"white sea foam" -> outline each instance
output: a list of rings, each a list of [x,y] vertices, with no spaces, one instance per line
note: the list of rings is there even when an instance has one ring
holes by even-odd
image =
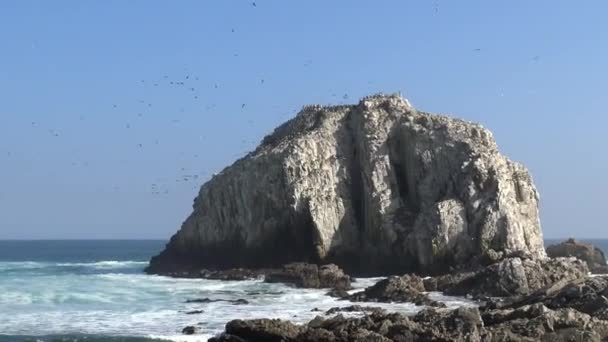
[[[88,334],[146,336],[162,337],[175,341],[205,341],[210,336],[222,331],[227,321],[238,318],[279,318],[301,323],[307,322],[320,313],[312,309],[325,311],[332,307],[351,304],[325,295],[327,289],[297,289],[281,284],[269,284],[259,280],[225,282],[225,281],[193,279],[177,279],[159,276],[122,273],[118,270],[103,274],[74,274],[70,273],[50,274],[0,274],[0,332],[11,335],[45,335],[83,333]],[[381,303],[357,303],[364,306],[377,306],[411,315],[422,308],[409,303],[395,304]],[[431,297],[446,302],[449,307],[474,304],[462,298],[447,297],[437,293],[431,293]],[[186,303],[187,299],[205,298],[231,300],[246,299],[250,304],[236,305],[225,301],[206,303]],[[120,265],[142,266],[137,263],[104,261],[88,264],[84,267],[114,267]],[[383,278],[362,278],[354,282],[355,292],[367,287]],[[181,336],[181,330],[188,325],[199,327],[200,334],[193,336]],[[204,310],[202,314],[185,314],[195,310]],[[22,264],[29,268],[33,264]]]
[[[116,268],[131,267],[144,266],[149,263],[146,261],[118,261],[111,260],[107,261],[103,261],[84,263],[58,263],[54,265],[64,267],[73,267],[75,266],[101,268]]]
[[[87,262],[70,263],[52,262],[18,261],[10,261],[0,262],[0,271],[14,271],[41,270],[47,268],[71,268],[80,267],[96,269],[110,269],[133,268],[144,268],[149,262],[141,261],[121,261],[107,260],[109,261]]]
[[[180,342],[207,342],[209,338],[213,337],[216,334],[201,334],[199,335],[187,335],[189,336],[181,335],[150,335],[146,336],[146,337],[171,341]]]

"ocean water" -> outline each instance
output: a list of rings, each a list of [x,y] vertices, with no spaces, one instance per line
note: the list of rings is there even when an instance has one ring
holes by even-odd
[[[267,284],[259,280],[230,282],[195,279],[177,279],[143,274],[143,270],[151,256],[159,252],[164,246],[165,241],[0,241],[0,342],[101,341],[123,342],[160,340],[181,341],[204,341],[223,330],[225,323],[232,319],[243,318],[281,318],[304,323],[320,313],[310,311],[315,308],[326,310],[332,307],[350,305],[325,295],[326,290],[297,289],[281,284]],[[364,305],[381,306],[412,315],[420,309],[412,304],[388,304],[360,303]],[[222,299],[246,299],[249,305],[234,305],[228,302],[198,303],[184,303],[190,299],[199,298]],[[433,292],[432,297],[445,302],[452,307],[476,304],[461,298],[447,297]],[[359,290],[376,282],[379,278],[358,279],[354,286]],[[200,329],[196,336],[183,336],[180,331],[189,324]],[[201,309],[203,313],[191,315],[185,313]]]

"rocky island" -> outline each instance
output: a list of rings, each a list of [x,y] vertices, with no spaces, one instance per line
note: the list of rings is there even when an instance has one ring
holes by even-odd
[[[510,255],[525,254],[537,259],[545,256],[538,212],[538,195],[528,171],[522,166],[501,155],[490,131],[479,125],[448,117],[419,112],[399,95],[365,97],[358,105],[326,107],[309,106],[265,138],[257,149],[216,175],[201,188],[193,206],[193,211],[162,253],[151,261],[148,272],[164,274],[203,268],[222,269],[236,267],[259,268],[276,267],[290,262],[335,263],[354,275],[414,272],[434,274],[498,260]]]
[[[600,270],[599,254],[593,247],[567,246],[549,248],[551,259],[544,249],[538,207],[539,195],[526,168],[501,155],[491,132],[478,124],[419,111],[400,95],[376,95],[363,98],[357,105],[309,106],[263,139],[259,147],[203,184],[194,202],[193,211],[160,254],[152,259],[146,272],[171,276],[237,280],[264,275],[268,282],[287,282],[299,287],[333,288],[328,295],[355,302],[411,302],[426,308],[411,317],[359,305],[331,309],[332,317],[318,317],[305,325],[269,319],[228,322],[225,333],[212,339],[217,341],[605,341],[608,336],[608,278],[589,276],[589,268]],[[476,299],[480,307],[451,309],[427,296],[432,291]],[[351,276],[390,276],[361,292],[349,293],[351,281]],[[343,317],[341,311],[360,311],[364,316]],[[580,261],[574,250],[593,256]]]

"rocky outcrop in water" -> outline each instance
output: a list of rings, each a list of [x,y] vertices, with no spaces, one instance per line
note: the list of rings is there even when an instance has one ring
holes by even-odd
[[[537,260],[516,257],[506,259],[476,271],[453,274],[448,274],[424,280],[425,290],[430,291],[441,291],[449,295],[463,296],[467,295],[478,298],[491,297],[505,297],[528,294],[561,281],[571,281],[585,277],[589,271],[586,263],[576,258],[549,258]]]
[[[602,250],[588,243],[582,242],[571,238],[559,244],[548,246],[546,250],[549,257],[576,257],[584,261],[588,264],[590,271],[597,274],[608,274],[608,267],[605,255]]]
[[[449,117],[419,112],[399,95],[377,95],[362,99],[358,104],[331,107],[309,106],[265,138],[259,147],[205,183],[194,201],[193,211],[159,256],[153,257],[147,272],[169,274],[202,268],[221,269],[236,267],[258,268],[279,266],[291,262],[336,263],[352,274],[437,273],[460,267],[494,262],[518,253],[536,257],[545,257],[538,213],[538,194],[527,169],[500,154],[491,132],[479,125]]]
[[[333,264],[318,266],[314,264],[300,263],[293,263],[284,266],[282,269],[269,272],[265,277],[265,282],[272,283],[286,283],[291,284],[297,287],[306,288],[332,288],[336,290],[347,290],[351,289],[351,278],[347,275],[337,266]]]
[[[365,289],[365,290],[343,298],[351,301],[366,302],[380,302],[397,303],[410,302],[419,305],[438,307],[445,307],[445,304],[431,299],[424,293],[425,289],[423,281],[420,277],[413,275],[405,275],[400,277],[396,276],[392,276],[380,281],[374,285]]]

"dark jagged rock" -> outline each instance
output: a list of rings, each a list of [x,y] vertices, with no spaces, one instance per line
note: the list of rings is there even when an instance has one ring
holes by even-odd
[[[265,278],[265,281],[271,283],[289,283],[302,288],[331,288],[339,290],[346,290],[351,289],[351,278],[343,272],[340,268],[333,264],[318,266],[314,264],[300,263],[286,264],[281,270],[268,273]]]
[[[500,153],[491,132],[479,125],[449,117],[419,112],[398,95],[376,95],[362,99],[358,104],[331,107],[307,106],[293,119],[277,128],[257,149],[216,175],[202,187],[193,204],[193,211],[160,254],[152,259],[146,271],[150,273],[189,276],[201,269],[254,268],[275,268],[291,262],[336,263],[351,274],[403,274],[409,272],[440,274],[464,265],[474,266],[519,253],[541,258],[545,256],[538,214],[538,195],[529,173],[522,165],[512,162]]]
[[[185,313],[188,315],[190,315],[201,314],[205,312],[202,310],[193,310],[195,311],[189,311]]]
[[[242,299],[231,300],[227,299],[215,299],[205,298],[202,298],[198,299],[190,299],[185,302],[186,303],[196,303],[203,304],[217,302],[227,302],[231,303],[235,305],[242,305],[249,304],[248,300]]]
[[[293,340],[304,331],[304,327],[285,321],[274,319],[259,319],[246,321],[240,320],[235,320],[226,324],[226,333],[229,335],[234,335],[251,342],[262,341],[275,342]]]
[[[512,257],[501,261],[474,272],[468,272],[458,275],[447,275],[434,278],[425,281],[426,289],[442,291],[450,295],[464,296],[469,295],[477,298],[492,297],[505,297],[530,294],[534,291],[563,280],[568,281],[578,279],[586,276],[588,272],[587,264],[576,258],[550,258],[537,260],[533,259],[522,259],[518,257]]]
[[[379,282],[372,286],[367,288],[363,291],[354,294],[344,298],[351,301],[370,302],[411,302],[417,305],[422,305],[438,307],[445,307],[445,304],[430,299],[426,294],[421,292],[425,291],[423,280],[419,277],[415,275],[405,275],[403,276],[392,276]]]
[[[546,249],[548,256],[553,257],[576,257],[586,262],[591,272],[598,274],[608,274],[608,267],[605,255],[602,250],[588,243],[582,242],[571,238],[561,243],[549,246]]]
[[[267,320],[233,321],[227,324],[226,333],[209,341],[242,341],[235,338],[250,342],[267,341],[336,341],[397,341],[401,342],[454,341],[485,342],[522,341],[546,341],[550,342],[573,341],[605,341],[608,336],[608,322],[570,308],[550,309],[540,303],[514,309],[490,310],[482,313],[476,308],[460,308],[453,310],[430,308],[422,311],[411,318],[400,314],[377,311],[363,317],[349,318],[339,315],[326,319],[318,316],[307,324],[301,326],[278,320]]]
[[[196,327],[192,326],[188,326],[183,328],[182,333],[186,335],[191,335],[195,334],[197,330]]]
[[[483,341],[549,341],[553,342],[568,341],[604,341],[608,335],[608,321],[604,321],[570,308],[552,310],[540,304],[539,305],[527,306],[512,310],[506,310],[484,313],[483,318],[485,326],[483,337]]]
[[[337,307],[331,308],[324,313],[327,315],[331,315],[342,312],[360,312],[364,313],[368,312],[375,313],[385,313],[386,311],[385,309],[377,307],[373,307],[356,305],[350,305],[352,306],[342,307]]]
[[[241,268],[232,268],[234,269],[220,270],[210,270],[204,269],[200,270],[198,274],[200,278],[213,280],[234,281],[240,281],[258,278],[264,274],[264,270],[256,270]]]
[[[470,308],[462,307],[455,310],[438,310],[433,308],[424,310],[415,315],[412,320],[418,324],[414,330],[419,341],[481,341],[480,336],[482,332],[483,323],[477,308]]]
[[[564,280],[536,291],[526,296],[518,296],[509,298],[502,300],[492,300],[487,303],[487,307],[491,309],[514,309],[525,306],[541,304],[551,309],[571,308],[576,310],[604,320],[608,320],[608,277],[588,277],[570,281]]]

